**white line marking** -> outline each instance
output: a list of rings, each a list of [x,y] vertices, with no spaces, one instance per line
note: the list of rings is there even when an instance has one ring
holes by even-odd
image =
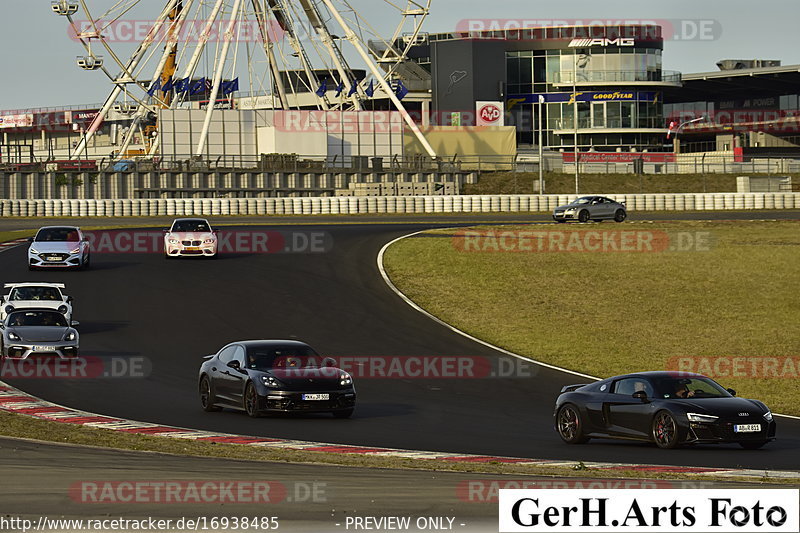
[[[489,348],[509,356],[544,367],[588,379],[597,380],[603,379],[596,377],[581,373],[546,363],[523,356],[504,349],[477,338],[445,322],[422,308],[410,299],[395,286],[386,273],[383,263],[384,254],[389,247],[398,241],[423,233],[428,230],[422,230],[396,238],[383,246],[380,251],[377,258],[377,265],[382,277],[389,288],[411,307],[441,325],[460,335]]]

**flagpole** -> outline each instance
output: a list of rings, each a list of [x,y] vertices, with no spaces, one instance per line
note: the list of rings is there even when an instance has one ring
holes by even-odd
[[[539,97],[539,119],[538,123],[539,129],[538,149],[539,153],[539,195],[544,194],[543,185],[543,126],[542,128],[543,120],[543,104],[545,100],[544,96],[540,94]]]

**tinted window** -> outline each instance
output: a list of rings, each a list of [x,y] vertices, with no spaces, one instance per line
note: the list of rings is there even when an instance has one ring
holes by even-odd
[[[314,350],[307,346],[260,346],[256,345],[248,347],[247,354],[247,368],[253,369],[266,370],[273,368],[294,368],[299,367],[304,368],[319,367],[321,362],[321,358]]]
[[[644,391],[648,397],[653,397],[654,393],[652,386],[643,378],[627,378],[616,382],[614,386],[614,393],[622,395],[630,396],[639,391]]]
[[[670,399],[679,399],[688,397],[699,398],[712,398],[729,397],[731,396],[727,391],[714,381],[709,378],[692,378],[666,377],[656,381],[656,387],[658,396]]]
[[[45,301],[57,301],[62,300],[61,294],[57,289],[50,287],[17,287],[11,293],[9,300],[16,301],[40,300]]]
[[[205,221],[201,220],[185,220],[183,221],[177,221],[173,224],[172,231],[175,232],[211,232],[209,225]]]
[[[239,362],[240,368],[244,368],[245,364],[245,352],[244,348],[240,346],[236,346],[232,359]]]
[[[18,311],[10,314],[7,322],[9,326],[44,326],[69,327],[65,318],[61,313],[53,311]]]
[[[71,227],[59,227],[57,228],[42,228],[37,234],[35,240],[37,242],[78,242],[80,238],[77,228]]]
[[[223,364],[227,364],[228,362],[232,360],[237,345],[233,345],[225,348],[219,352],[218,358]]]

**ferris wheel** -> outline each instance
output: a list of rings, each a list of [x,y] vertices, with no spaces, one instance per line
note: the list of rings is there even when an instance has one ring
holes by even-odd
[[[131,125],[118,152],[124,155],[136,133],[157,127],[151,123],[158,110],[184,108],[195,94],[203,94],[208,98],[203,133],[194,155],[201,155],[217,101],[241,92],[267,95],[273,109],[314,108],[325,110],[362,110],[373,94],[375,83],[390,100],[431,156],[436,155],[404,107],[396,79],[420,72],[420,67],[407,61],[409,50],[426,38],[421,28],[430,11],[431,0],[363,0],[358,8],[353,0],[162,0],[160,13],[152,13],[153,0],[51,0],[52,12],[67,18],[73,38],[84,48],[76,63],[80,68],[102,74],[110,81],[113,88],[74,153],[83,153],[111,109],[131,114]],[[149,155],[158,153],[158,143],[155,139],[146,146]],[[364,81],[357,73],[365,71],[370,80],[368,88]],[[121,37],[123,27],[128,31]]]

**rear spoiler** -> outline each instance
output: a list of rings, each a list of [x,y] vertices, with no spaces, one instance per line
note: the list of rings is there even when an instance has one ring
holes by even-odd
[[[19,286],[31,285],[38,286],[48,286],[57,288],[61,289],[65,289],[65,284],[61,283],[37,282],[19,282],[17,283],[5,283],[4,286],[5,289],[13,288]]]
[[[574,384],[572,385],[568,385],[563,387],[560,392],[562,394],[568,392],[572,392],[578,389],[587,385],[589,384]]]

